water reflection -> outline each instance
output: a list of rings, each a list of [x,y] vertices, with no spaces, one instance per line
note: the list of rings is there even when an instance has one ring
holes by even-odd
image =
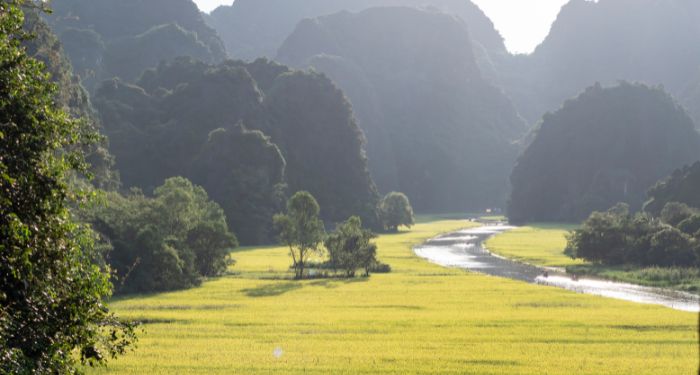
[[[491,236],[515,228],[507,225],[489,225],[455,232],[434,238],[413,249],[417,255],[441,266],[462,268],[495,276],[504,277],[544,285],[558,287],[581,293],[590,294],[636,302],[662,305],[678,310],[696,312],[700,311],[700,297],[687,293],[658,288],[647,287],[624,283],[584,278],[573,278],[567,274],[517,262],[501,257],[493,255],[484,248],[483,243]]]

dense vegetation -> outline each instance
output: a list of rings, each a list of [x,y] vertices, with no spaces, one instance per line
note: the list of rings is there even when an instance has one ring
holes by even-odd
[[[301,22],[279,51],[278,59],[297,67],[312,67],[327,74],[347,93],[368,140],[368,153],[372,174],[381,191],[403,191],[409,196],[418,211],[443,211],[476,210],[502,205],[507,194],[507,177],[518,150],[512,142],[524,133],[524,125],[505,96],[482,78],[471,47],[470,37],[465,24],[446,14],[407,8],[371,8],[356,14],[341,13]]]
[[[58,0],[52,2],[53,13],[47,18],[63,44],[73,64],[75,70],[81,77],[90,91],[94,91],[101,80],[119,77],[127,81],[135,81],[145,69],[155,66],[161,61],[180,56],[191,56],[210,63],[220,62],[226,57],[223,44],[214,30],[207,26],[196,5],[190,0],[151,0],[147,1],[133,0]]]
[[[362,134],[355,123],[349,105],[340,91],[323,75],[292,71],[284,66],[262,60],[251,63],[229,61],[213,66],[182,57],[147,71],[134,86],[118,80],[105,82],[98,91],[95,99],[125,186],[138,186],[148,192],[170,176],[186,176],[205,188],[224,210],[232,228],[243,245],[271,242],[271,216],[280,209],[284,200],[285,185],[292,192],[307,190],[315,196],[323,208],[320,216],[328,222],[339,222],[357,214],[369,225],[376,225],[377,192],[369,175],[363,149]]]
[[[90,102],[88,94],[82,86],[79,76],[74,75],[70,61],[66,55],[60,42],[40,16],[40,12],[35,9],[27,9],[24,24],[24,30],[34,36],[30,39],[24,40],[23,44],[30,56],[44,63],[46,69],[56,87],[54,94],[54,99],[57,105],[74,119],[79,120],[80,130],[83,134],[91,134],[96,135],[101,129],[101,124],[95,111]],[[114,170],[114,161],[107,148],[107,143],[105,139],[99,139],[98,141],[80,145],[90,165],[89,170],[93,177],[92,183],[101,188],[113,189],[117,187],[119,183],[118,173]]]
[[[681,168],[673,172],[671,176],[664,180],[659,182],[648,191],[649,200],[644,207],[645,211],[649,212],[655,215],[659,215],[661,211],[668,203],[677,202],[685,204],[695,208],[700,209],[700,162],[696,162],[695,164]]]
[[[203,277],[219,276],[228,267],[228,252],[237,245],[236,238],[229,231],[223,211],[217,204],[208,200],[207,193],[200,187],[194,186],[185,178],[171,178],[155,190],[153,198],[149,198],[136,189],[126,196],[115,193],[106,194],[105,201],[86,212],[86,218],[101,235],[102,243],[102,256],[114,272],[114,282],[117,293],[133,293],[174,290],[199,285]]]
[[[582,227],[574,231],[569,238],[566,253],[573,257],[607,265],[618,265],[629,264],[639,266],[682,267],[700,267],[700,212],[679,204],[670,203],[663,209],[660,220],[644,213],[631,214],[627,205],[619,204],[605,212],[595,212],[584,222]]]
[[[289,252],[293,262],[292,266],[295,272],[295,279],[302,279],[305,275],[305,268],[311,256],[321,253],[321,245],[324,239],[325,233],[324,225],[319,216],[320,208],[317,202],[313,196],[307,192],[298,192],[287,201],[287,213],[275,215],[274,222],[280,233],[279,237],[281,243],[289,248]]]
[[[550,221],[577,221],[585,219],[591,212],[605,210],[618,202],[626,202],[634,212],[641,209],[648,188],[680,166],[700,159],[700,136],[695,130],[692,122],[681,108],[660,89],[653,89],[642,85],[623,83],[617,87],[603,88],[598,85],[591,87],[574,100],[567,101],[559,111],[545,116],[528,148],[519,159],[511,177],[513,189],[508,209],[509,219],[515,223]]]
[[[109,358],[123,353],[133,339],[133,327],[120,322],[109,311],[102,300],[111,293],[107,270],[92,264],[97,257],[91,230],[75,222],[67,207],[85,199],[84,193],[69,187],[69,176],[76,172],[87,173],[82,146],[93,138],[80,123],[65,112],[56,98],[60,95],[44,64],[29,56],[26,48],[20,45],[30,37],[23,29],[24,21],[23,6],[33,8],[40,5],[20,0],[0,2],[0,318],[0,372],[10,374],[75,373],[79,364],[100,364]],[[31,41],[37,46],[42,41]]]
[[[404,226],[410,228],[415,222],[413,209],[408,198],[405,194],[397,192],[391,192],[381,199],[379,206],[380,221],[385,229],[391,232],[397,232],[399,227]]]

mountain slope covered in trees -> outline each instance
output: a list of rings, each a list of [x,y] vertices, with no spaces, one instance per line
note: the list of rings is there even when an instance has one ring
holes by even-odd
[[[532,142],[518,161],[511,177],[513,190],[508,210],[509,217],[513,222],[576,221],[584,219],[593,211],[605,211],[618,202],[628,203],[635,212],[642,207],[647,189],[678,167],[700,159],[700,137],[686,113],[662,89],[652,89],[642,85],[624,83],[613,88],[603,88],[599,85],[589,88],[577,98],[566,102],[557,113],[546,115]]]
[[[304,19],[328,15],[342,11],[358,12],[373,7],[402,6],[431,8],[458,16],[466,22],[475,44],[493,54],[505,54],[506,50],[502,37],[495,29],[492,23],[478,7],[468,0],[295,0],[291,1],[269,0],[236,0],[232,5],[219,7],[213,11],[207,20],[219,33],[224,41],[229,55],[237,59],[251,60],[260,57],[274,58],[278,49],[300,21]]]
[[[52,2],[53,12],[48,18],[50,24],[63,43],[76,71],[83,79],[88,89],[93,92],[101,80],[116,77],[129,81],[135,81],[143,71],[156,65],[162,60],[170,59],[180,56],[191,56],[210,63],[221,62],[225,57],[225,49],[215,30],[207,26],[195,3],[190,0],[151,0],[147,1],[133,0],[57,0]]]
[[[700,2],[693,0],[572,0],[562,8],[547,37],[531,56],[512,58],[509,67],[501,66],[504,84],[522,115],[532,123],[538,120],[545,112],[557,110],[565,99],[573,97],[594,83],[613,84],[621,80],[640,82],[652,85],[663,85],[668,92],[679,98],[689,80],[696,76],[700,65]]]
[[[125,186],[137,186],[149,191],[169,177],[183,175],[203,186],[225,211],[233,230],[243,244],[267,242],[272,239],[271,216],[280,208],[286,183],[288,191],[308,190],[316,197],[323,208],[322,217],[329,222],[339,222],[353,215],[360,215],[368,224],[376,223],[377,192],[367,170],[362,134],[342,93],[326,78],[318,74],[297,72],[281,65],[262,60],[251,63],[228,61],[218,65],[210,65],[187,58],[180,58],[147,71],[135,85],[116,80],[105,82],[98,91],[96,99]]]
[[[521,136],[525,127],[507,98],[483,78],[475,59],[466,25],[463,21],[443,13],[404,7],[371,8],[356,14],[345,12],[301,22],[279,51],[277,59],[296,67],[311,67],[328,75],[344,90],[351,102],[368,140],[368,153],[372,175],[382,191],[403,191],[408,195],[416,209],[434,211],[480,209],[501,205],[506,196],[507,176],[518,151],[511,141]]]

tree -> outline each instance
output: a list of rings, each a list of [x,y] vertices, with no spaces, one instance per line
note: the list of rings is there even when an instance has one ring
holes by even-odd
[[[117,292],[123,293],[163,291],[187,288],[199,284],[202,278],[217,276],[226,270],[229,250],[237,246],[236,237],[229,231],[222,209],[215,203],[209,200],[205,191],[184,178],[170,178],[161,186],[156,189],[154,197],[147,197],[136,189],[126,196],[116,193],[106,193],[105,203],[85,212],[86,218],[102,236],[107,249],[104,256],[107,262],[115,271],[115,280],[118,284]]]
[[[377,263],[376,256],[377,248],[376,244],[369,242],[376,236],[370,231],[362,228],[362,223],[359,217],[354,216],[350,218],[344,223],[340,224],[335,231],[325,240],[324,244],[329,253],[331,266],[335,269],[339,269],[344,270],[347,277],[354,277],[356,270],[360,268],[365,270],[365,276],[369,276],[370,268]]]
[[[383,224],[385,229],[393,232],[397,232],[400,226],[405,226],[409,228],[414,224],[414,217],[413,210],[409,201],[405,194],[398,192],[391,192],[384,197],[381,201],[379,207],[380,218]]]
[[[279,214],[275,215],[273,220],[280,233],[280,238],[281,242],[289,247],[296,279],[303,278],[305,266],[310,255],[321,252],[319,245],[323,242],[325,234],[323,222],[319,219],[320,208],[314,197],[310,193],[302,191],[294,194],[287,202],[287,214]]]
[[[108,272],[92,263],[97,258],[91,230],[74,222],[67,205],[85,198],[84,194],[69,187],[67,176],[76,171],[86,174],[87,168],[80,146],[87,139],[78,122],[57,107],[54,97],[57,89],[45,71],[45,65],[28,56],[21,43],[30,37],[22,30],[24,19],[23,8],[36,5],[31,1],[9,0],[0,3],[0,373],[77,373],[79,364],[102,364],[108,358],[122,354],[135,339],[133,326],[120,322],[102,302],[111,293]]]

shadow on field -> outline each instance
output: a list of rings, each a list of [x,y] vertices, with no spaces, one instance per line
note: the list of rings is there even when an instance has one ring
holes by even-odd
[[[281,282],[283,283],[270,284],[248,289],[242,289],[241,292],[245,293],[247,296],[256,298],[259,297],[265,297],[278,296],[291,291],[301,288],[303,284],[296,282]]]
[[[358,277],[354,278],[331,278],[315,280],[307,285],[313,286],[324,287],[330,289],[335,288],[342,285],[356,283],[363,283],[368,281],[370,279],[367,277]]]

